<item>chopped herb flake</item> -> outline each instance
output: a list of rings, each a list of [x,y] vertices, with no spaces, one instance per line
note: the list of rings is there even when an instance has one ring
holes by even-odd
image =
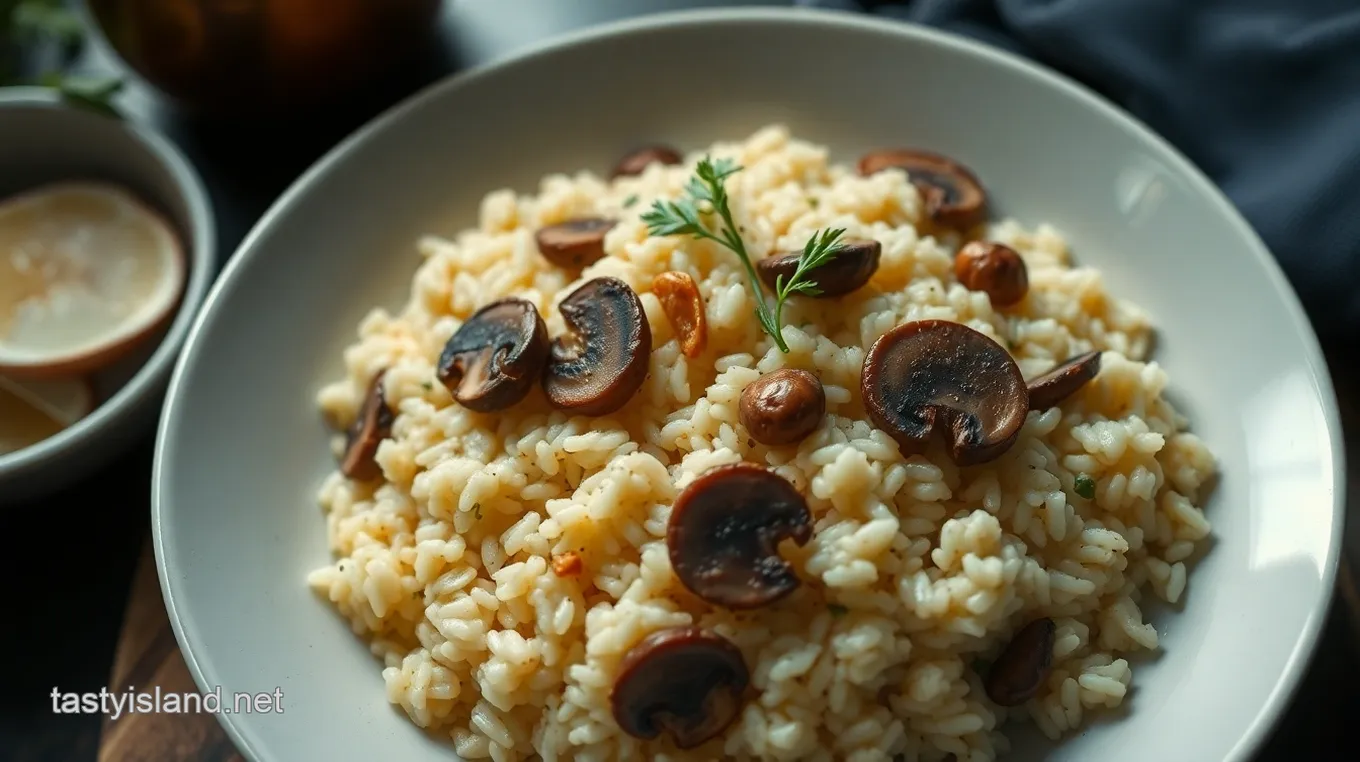
[[[473,509],[474,515],[477,520],[481,520],[483,518],[482,507],[480,503],[476,503]]]
[[[630,208],[638,202],[639,198],[638,194],[630,194],[623,202],[623,208]]]
[[[1074,482],[1074,488],[1076,493],[1080,496],[1086,499],[1093,499],[1096,493],[1096,484],[1093,478],[1084,473],[1076,475]]]
[[[829,612],[834,616],[843,616],[849,612],[848,608],[840,604],[830,603],[827,606]]]

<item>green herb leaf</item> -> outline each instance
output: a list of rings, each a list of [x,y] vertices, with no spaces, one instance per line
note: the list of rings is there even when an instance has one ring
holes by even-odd
[[[623,202],[623,208],[627,209],[632,207],[638,202],[639,198],[637,194],[630,194]]]
[[[846,246],[840,241],[846,231],[842,229],[824,229],[812,235],[806,243],[793,274],[786,283],[781,276],[777,281],[775,315],[775,323],[782,326],[782,310],[787,299],[794,294],[816,296],[822,293],[815,281],[810,279],[812,271],[834,259]]]
[[[1074,479],[1074,490],[1080,496],[1086,499],[1091,499],[1095,497],[1096,491],[1096,484],[1093,478],[1085,473],[1080,473]]]

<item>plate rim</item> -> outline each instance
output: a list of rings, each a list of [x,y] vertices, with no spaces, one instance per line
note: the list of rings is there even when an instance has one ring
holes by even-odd
[[[186,394],[183,377],[201,349],[200,336],[246,261],[258,255],[258,242],[296,207],[302,197],[352,152],[426,104],[511,68],[601,41],[665,28],[744,23],[838,27],[844,30],[898,37],[910,44],[947,49],[1031,79],[1079,101],[1156,147],[1252,246],[1246,254],[1255,259],[1282,298],[1284,308],[1300,335],[1328,433],[1331,477],[1332,517],[1319,589],[1324,592],[1297,637],[1280,676],[1245,733],[1230,750],[1222,762],[1248,762],[1264,744],[1295,697],[1320,642],[1321,633],[1334,602],[1345,519],[1346,495],[1345,447],[1335,387],[1318,338],[1294,288],[1264,241],[1222,190],[1187,156],[1132,114],[1067,75],[993,45],[946,30],[847,11],[794,6],[702,8],[644,14],[559,34],[431,83],[391,105],[342,139],[289,185],[256,222],[226,262],[194,318],[172,372],[157,429],[151,478],[151,522],[157,571],[168,618],[191,675],[201,691],[216,685],[206,674],[178,605],[177,582],[166,567],[165,492],[168,433]],[[240,752],[253,762],[271,762],[250,741],[233,714],[217,714],[217,719]]]

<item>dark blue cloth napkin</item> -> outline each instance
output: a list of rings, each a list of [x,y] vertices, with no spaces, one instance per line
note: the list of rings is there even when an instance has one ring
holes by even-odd
[[[953,31],[1025,55],[1077,79],[1129,111],[1173,143],[1219,185],[1246,216],[1279,260],[1324,341],[1345,346],[1360,336],[1360,0],[911,0],[894,2],[842,0],[797,0],[798,5],[863,11]]]

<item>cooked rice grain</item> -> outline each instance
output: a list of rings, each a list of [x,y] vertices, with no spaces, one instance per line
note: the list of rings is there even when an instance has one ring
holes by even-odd
[[[388,699],[467,759],[872,760],[991,760],[1007,751],[1004,722],[1029,720],[1054,739],[1125,699],[1132,677],[1125,655],[1158,648],[1158,635],[1139,608],[1147,593],[1174,604],[1185,595],[1188,560],[1211,529],[1200,508],[1215,459],[1162,394],[1167,374],[1146,358],[1151,328],[1142,310],[1109,294],[1099,271],[1071,265],[1063,237],[1046,224],[1031,230],[1007,219],[989,233],[1021,251],[1030,269],[1031,297],[1004,315],[953,278],[954,237],[922,233],[920,196],[898,170],[863,178],[777,125],[711,150],[746,167],[728,181],[735,213],[753,253],[799,247],[813,231],[830,225],[883,242],[881,265],[869,286],[838,300],[795,299],[786,309],[786,356],[760,331],[740,265],[730,253],[703,241],[649,237],[639,216],[655,199],[677,196],[699,156],[609,183],[590,173],[548,176],[533,197],[501,189],[485,196],[478,226],[449,239],[425,237],[410,301],[397,315],[374,309],[344,355],[345,375],[319,392],[319,405],[338,426],[352,422],[371,376],[383,368],[396,422],[376,456],[386,479],[376,487],[331,476],[320,493],[335,561],[308,578],[383,658]],[[482,304],[510,294],[533,301],[554,335],[564,327],[554,304],[580,282],[537,255],[534,229],[587,213],[620,218],[605,240],[607,255],[579,277],[615,276],[639,291],[655,338],[649,377],[636,399],[616,415],[593,419],[554,413],[539,393],[500,415],[479,415],[457,407],[433,374],[442,343]],[[1014,448],[990,465],[960,470],[939,450],[903,459],[891,439],[867,423],[857,395],[865,348],[894,325],[921,317],[960,321],[1006,344],[1028,378],[1081,351],[1104,350],[1101,374],[1059,409],[1031,413]],[[669,507],[679,490],[708,467],[741,460],[768,464],[806,494],[817,523],[813,541],[786,554],[806,583],[790,599],[742,615],[703,605],[678,586],[663,542]],[[665,739],[644,743],[620,733],[609,712],[609,692],[621,656],[651,631],[692,624],[712,628],[742,648],[758,695],[723,736],[683,755]],[[828,413],[820,429],[796,447],[768,448],[749,441],[736,415],[741,389],[761,374],[780,367],[808,368],[825,383]],[[978,673],[1020,625],[1040,615],[1057,621],[1054,671],[1038,696],[1014,711],[990,703]],[[690,273],[705,299],[710,341],[700,358],[685,358],[649,285],[667,269]],[[577,553],[582,573],[564,578],[549,571],[555,554]],[[1091,500],[1075,496],[1079,473],[1097,485]]]

